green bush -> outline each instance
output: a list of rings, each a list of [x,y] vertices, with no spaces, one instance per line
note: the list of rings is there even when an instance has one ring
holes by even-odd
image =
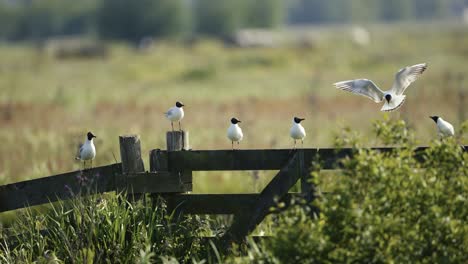
[[[196,32],[203,34],[225,37],[229,37],[237,30],[243,26],[244,20],[244,16],[247,7],[245,1],[217,0],[219,1],[207,0],[197,0],[195,3],[194,9],[196,25]]]
[[[0,35],[7,39],[18,40],[22,40],[26,39],[33,40],[41,40],[51,36],[60,35],[72,35],[89,33],[93,29],[92,21],[97,4],[93,1],[87,0],[83,0],[78,3],[68,0],[44,0],[40,1],[28,1],[28,3],[18,3],[17,5],[11,6],[0,3],[0,23],[1,21],[0,29],[3,29]],[[5,14],[1,14],[4,9]]]
[[[286,12],[286,5],[283,0],[258,0],[254,1],[250,1],[249,6],[249,10],[247,13],[247,17],[246,22],[248,27],[261,28],[269,28],[281,25],[284,21],[285,16]]]
[[[415,154],[413,135],[406,127],[403,121],[391,121],[375,122],[374,130],[379,139],[388,144],[398,144],[402,147],[387,153],[357,149],[354,158],[347,158],[342,161],[343,168],[341,177],[332,186],[330,192],[313,203],[320,211],[319,219],[311,219],[307,207],[295,206],[282,216],[274,237],[260,245],[261,254],[256,254],[258,262],[264,261],[282,263],[468,263],[468,257],[468,165],[468,153],[464,153],[454,138],[433,141],[428,149],[423,153]],[[321,172],[317,170],[311,174],[317,185],[321,186]]]
[[[163,37],[180,35],[188,30],[187,7],[183,0],[103,0],[97,12],[97,23],[98,31],[101,37],[111,39],[129,40],[136,42],[145,37]]]
[[[244,0],[238,0],[234,1],[228,0],[195,0],[194,13],[197,33],[222,37],[230,37],[239,29],[244,27],[265,28],[271,28],[282,24],[284,20],[286,12],[286,4],[281,0],[260,0],[256,1]]]

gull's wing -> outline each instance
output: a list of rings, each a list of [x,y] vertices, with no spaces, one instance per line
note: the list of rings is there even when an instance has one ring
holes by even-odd
[[[335,83],[334,86],[339,89],[361,95],[369,98],[375,102],[378,103],[382,101],[384,96],[384,92],[379,88],[371,80],[365,79],[354,79],[356,80],[351,80],[339,82]]]
[[[79,143],[78,147],[78,151],[76,157],[74,158],[78,160],[81,159],[81,154],[83,150],[83,145],[85,144]]]
[[[167,117],[168,117],[174,114],[174,108],[173,107],[171,108],[166,112],[163,114]]]
[[[427,63],[423,63],[421,64],[417,64],[412,66],[408,66],[399,70],[396,75],[394,83],[391,89],[391,91],[397,95],[399,95],[403,94],[407,87],[413,82],[425,71],[427,67]]]

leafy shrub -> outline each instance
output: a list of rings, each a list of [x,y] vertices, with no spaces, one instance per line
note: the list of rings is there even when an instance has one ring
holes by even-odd
[[[400,144],[401,148],[385,153],[368,150],[356,149],[355,157],[343,159],[342,177],[333,186],[330,194],[323,195],[313,204],[320,209],[319,219],[312,219],[306,206],[294,206],[281,218],[279,226],[273,239],[265,241],[261,246],[261,252],[256,259],[269,262],[290,263],[467,263],[468,259],[468,196],[468,153],[463,151],[453,138],[432,141],[429,149],[421,153],[414,153],[412,132],[406,128],[404,121],[393,121],[385,120],[374,125],[376,135],[387,144]],[[317,185],[321,185],[320,170],[311,173]]]
[[[103,0],[97,11],[97,26],[99,34],[104,38],[113,39],[128,40],[137,42],[146,37],[151,36],[158,37],[177,36],[188,31],[188,20],[186,19],[188,12],[186,4],[180,0]]]
[[[212,35],[223,37],[227,37],[231,35],[243,25],[243,18],[246,6],[244,1],[240,1],[220,0],[216,1],[208,0],[197,0],[195,2],[194,9],[196,25],[196,31],[201,34]]]

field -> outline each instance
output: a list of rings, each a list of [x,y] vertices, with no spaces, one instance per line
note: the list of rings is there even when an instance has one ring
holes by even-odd
[[[367,45],[357,43],[349,28],[341,27],[285,29],[277,33],[281,40],[276,48],[243,48],[226,45],[213,39],[203,39],[189,45],[174,41],[158,41],[150,48],[142,50],[120,43],[109,44],[109,53],[103,58],[59,58],[31,44],[1,44],[0,50],[0,185],[79,169],[82,165],[74,160],[78,144],[83,141],[87,130],[96,134],[97,157],[94,166],[113,163],[119,160],[118,135],[140,134],[142,142],[142,155],[148,170],[148,150],[165,147],[165,132],[170,130],[170,124],[162,114],[177,101],[184,102],[186,115],[182,123],[184,129],[190,132],[191,149],[228,149],[232,146],[225,135],[231,117],[240,118],[244,134],[240,149],[292,148],[288,133],[293,116],[305,117],[304,126],[308,134],[303,147],[334,147],[336,135],[342,135],[342,139],[352,138],[353,132],[360,133],[362,145],[375,146],[381,144],[383,138],[406,138],[399,133],[407,128],[396,120],[404,119],[415,135],[418,145],[427,145],[437,137],[435,125],[428,115],[438,115],[451,122],[458,129],[467,116],[468,78],[466,78],[468,53],[468,28],[461,25],[400,25],[368,27],[372,41]],[[331,218],[313,222],[300,211],[292,211],[282,220],[266,221],[255,232],[279,233],[278,237],[265,247],[279,260],[299,256],[310,259],[328,251],[322,249],[312,252],[322,235],[348,232],[350,252],[366,252],[367,241],[358,239],[369,234],[384,241],[378,246],[368,246],[373,255],[389,262],[395,256],[408,256],[391,243],[385,245],[388,234],[405,245],[426,245],[427,235],[434,236],[433,230],[446,230],[435,241],[445,241],[454,252],[450,253],[454,260],[463,259],[464,244],[456,241],[466,239],[467,226],[459,219],[466,219],[466,168],[458,165],[467,161],[454,142],[436,144],[431,154],[434,169],[423,172],[411,169],[414,163],[405,149],[394,156],[359,155],[355,164],[350,162],[342,173],[351,177],[339,181],[329,172],[321,173],[318,180],[323,190],[330,188],[340,199],[324,201],[331,208],[338,204],[344,215],[355,217],[361,226],[347,229],[337,228],[335,209],[324,209],[323,214]],[[135,261],[137,255],[148,262],[151,251],[189,261],[188,246],[199,259],[203,250],[191,248],[199,245],[193,234],[213,235],[219,227],[229,224],[231,218],[190,219],[178,229],[171,226],[164,212],[138,204],[133,208],[123,207],[116,196],[108,195],[66,205],[56,204],[47,217],[31,216],[15,218],[14,212],[0,214],[0,241],[10,225],[16,226],[10,230],[28,230],[31,240],[23,245],[28,249],[13,253],[2,244],[1,260],[7,262],[39,260],[48,253],[45,240],[36,231],[45,226],[54,234],[49,241],[64,260],[100,259],[95,254],[110,254],[111,259]],[[407,91],[407,100],[399,111],[388,114],[380,113],[380,106],[367,99],[335,89],[332,84],[338,81],[357,78],[370,78],[384,89],[391,86],[396,71],[404,66],[427,61],[429,68]],[[275,172],[212,172],[194,173],[193,193],[248,193],[260,191]],[[376,120],[397,121],[385,133],[378,138],[371,130]],[[359,192],[353,192],[353,202],[344,205],[338,195],[349,195],[351,188],[373,197],[361,202]],[[355,216],[356,205],[378,206],[383,210]],[[249,250],[251,259],[267,258],[269,253],[254,247]],[[388,212],[410,220],[403,225],[388,217]],[[172,242],[167,244],[155,243],[152,231]],[[430,260],[443,260],[447,250],[439,254],[434,247]],[[413,223],[422,223],[421,232],[413,236]],[[79,228],[81,221],[94,226],[92,235],[87,228]],[[299,241],[296,236],[302,236],[303,247],[287,248]],[[135,228],[128,243],[125,228]],[[440,215],[449,215],[450,231]],[[341,253],[323,255],[338,260]],[[246,259],[234,258],[234,263],[247,263]],[[385,169],[393,171],[392,177],[386,177]],[[467,145],[466,138],[458,138],[458,142]],[[367,262],[365,257],[356,255],[356,259]],[[207,262],[218,262],[220,258],[211,258]],[[403,208],[398,205],[399,201],[407,201]],[[427,222],[420,222],[421,215],[426,216]],[[391,231],[385,229],[386,224],[395,228]],[[373,225],[383,230],[372,231]],[[63,241],[70,243],[62,250]],[[325,221],[330,228],[322,228]],[[382,197],[393,201],[388,204]],[[206,231],[206,223],[212,223]]]
[[[190,131],[191,149],[226,149],[231,147],[225,136],[230,117],[236,116],[241,120],[245,135],[240,148],[288,148],[293,146],[288,134],[292,116],[306,117],[304,122],[308,135],[303,147],[324,147],[333,145],[333,136],[347,126],[367,136],[373,120],[382,118],[380,106],[367,99],[336,90],[331,84],[337,81],[362,77],[372,79],[384,89],[392,85],[394,73],[401,67],[426,61],[430,65],[423,76],[409,88],[407,101],[400,111],[389,114],[394,119],[404,118],[416,131],[419,142],[424,145],[436,136],[435,127],[428,115],[439,115],[458,126],[468,111],[459,94],[468,92],[468,82],[460,79],[467,71],[466,60],[468,56],[468,27],[440,25],[415,26],[396,25],[369,27],[371,42],[365,46],[355,43],[348,28],[317,28],[295,30],[307,33],[307,42],[295,43],[289,42],[274,48],[242,48],[227,46],[213,40],[203,40],[189,46],[169,41],[156,42],[152,48],[143,51],[120,44],[111,45],[108,57],[92,59],[59,59],[44,51],[28,45],[0,45],[0,141],[0,183],[4,184],[78,169],[81,165],[73,160],[77,145],[89,129],[97,136],[96,143],[98,154],[94,165],[102,165],[114,162],[114,154],[118,156],[118,135],[134,133],[141,135],[144,157],[150,149],[165,148],[165,131],[170,130],[170,124],[161,114],[178,100],[186,104],[183,128]],[[258,183],[252,176],[241,178],[236,174],[251,174],[247,173],[201,173],[195,175],[194,193],[246,192],[257,191],[269,178],[261,176]],[[368,136],[368,145],[373,145],[374,138]],[[294,34],[282,32],[292,39]]]

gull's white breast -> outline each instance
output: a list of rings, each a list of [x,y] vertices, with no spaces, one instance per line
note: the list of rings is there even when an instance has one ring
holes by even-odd
[[[87,140],[86,140],[84,144],[80,149],[80,154],[79,158],[82,160],[92,160],[94,159],[96,155],[96,151],[93,141]]]
[[[176,121],[180,121],[184,116],[184,112],[183,108],[175,107],[171,107],[166,114],[166,116],[169,120],[173,122]]]
[[[293,122],[293,124],[290,130],[290,135],[292,138],[297,140],[305,138],[306,134],[304,127],[300,124]]]
[[[381,111],[390,112],[396,110],[402,106],[405,101],[406,96],[404,95],[400,95],[390,94],[392,97],[390,101],[390,103],[385,100],[385,102],[381,109]]]
[[[439,118],[437,121],[437,125],[439,132],[442,136],[454,136],[454,129],[452,125],[446,121],[439,117]]]
[[[243,137],[242,129],[236,124],[231,124],[227,131],[227,137],[232,141],[241,141]]]

